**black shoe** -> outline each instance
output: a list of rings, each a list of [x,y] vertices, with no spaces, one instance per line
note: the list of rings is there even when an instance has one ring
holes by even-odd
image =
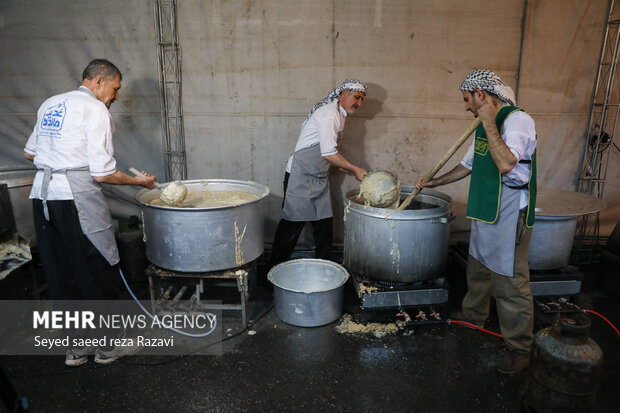
[[[509,350],[509,351],[504,357],[499,364],[497,368],[497,372],[511,376],[522,371],[529,365],[530,357],[529,355],[526,355]]]

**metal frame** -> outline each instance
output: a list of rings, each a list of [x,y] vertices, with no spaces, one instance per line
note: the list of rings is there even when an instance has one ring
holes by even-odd
[[[609,0],[605,26],[597,73],[590,105],[588,122],[585,134],[581,172],[579,177],[578,186],[579,191],[602,199],[604,195],[604,190],[610,155],[614,145],[613,141],[620,114],[620,84],[617,80],[617,67],[620,49],[620,19],[612,19],[614,12],[615,0]],[[594,250],[598,249],[599,239],[599,213],[595,214],[592,222],[589,215],[579,216],[577,223],[576,239],[577,243],[573,260],[577,264],[586,264],[591,262]]]
[[[145,270],[149,283],[149,292],[153,314],[160,314],[164,312],[173,310],[178,313],[186,312],[190,313],[197,310],[235,310],[241,312],[241,328],[245,329],[248,325],[247,314],[247,304],[249,300],[249,279],[254,276],[256,270],[254,262],[234,269],[217,272],[195,273],[185,273],[165,270],[151,265]],[[218,287],[236,287],[239,294],[239,304],[226,304],[202,300],[207,288],[205,280],[219,281]],[[194,291],[189,298],[185,297],[192,291],[189,287],[193,287]],[[167,284],[167,289],[163,288],[163,284]]]
[[[178,40],[177,21],[177,11],[176,0],[154,0],[154,14],[160,87],[161,124],[162,124],[165,173],[166,181],[187,179],[187,167],[185,143],[182,100],[181,63],[181,51]]]

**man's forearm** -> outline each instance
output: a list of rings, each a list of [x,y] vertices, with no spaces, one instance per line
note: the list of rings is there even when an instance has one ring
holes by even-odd
[[[332,165],[339,168],[352,172],[354,172],[355,167],[352,163],[347,160],[339,153],[334,153],[336,154],[329,155],[322,157],[325,159]]]
[[[366,174],[365,170],[353,164],[347,160],[339,153],[334,154],[325,156],[322,157],[326,160],[332,165],[341,169],[342,170],[349,171],[353,173],[358,181],[361,181]]]
[[[430,180],[426,186],[430,187],[434,187],[443,185],[451,183],[464,178],[471,174],[471,170],[468,169],[459,163],[451,170],[445,174]]]
[[[155,180],[151,177],[133,177],[123,173],[117,169],[114,173],[109,175],[103,176],[93,176],[94,180],[100,183],[104,183],[116,185],[136,185],[143,186],[149,188],[153,188]]]
[[[501,174],[505,174],[511,171],[517,163],[517,159],[503,140],[495,124],[495,121],[491,122],[483,122],[491,156],[498,169]]]

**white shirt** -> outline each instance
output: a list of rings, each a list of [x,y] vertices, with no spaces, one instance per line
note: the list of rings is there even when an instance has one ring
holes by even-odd
[[[116,161],[113,157],[113,141],[114,125],[107,107],[95,97],[88,88],[81,86],[78,90],[72,91],[51,97],[44,102],[38,111],[37,122],[28,140],[24,151],[35,156],[34,163],[39,170],[35,176],[30,198],[42,199],[41,192],[43,169],[62,170],[88,167],[92,176],[106,176],[116,172]],[[48,200],[72,200],[73,196],[65,174],[53,174],[48,189]]]
[[[502,176],[502,182],[511,186],[519,186],[528,183],[531,169],[531,164],[519,163],[520,160],[530,160],[536,147],[536,133],[534,120],[528,114],[523,111],[517,111],[510,114],[504,121],[502,132],[502,138],[510,150],[517,159],[517,163],[511,171]],[[474,143],[473,141],[460,164],[471,171],[473,165],[474,151]],[[523,188],[520,192],[520,210],[528,205],[528,190]]]
[[[337,100],[334,101],[321,107],[314,112],[308,121],[303,125],[294,151],[296,152],[319,143],[320,147],[321,156],[328,156],[338,153],[338,142],[344,130],[345,123],[347,112],[339,105]],[[291,169],[293,155],[291,155],[288,160],[286,168],[286,172],[290,173]]]

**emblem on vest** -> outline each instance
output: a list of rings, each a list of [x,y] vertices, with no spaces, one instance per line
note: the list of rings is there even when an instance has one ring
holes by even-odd
[[[479,155],[484,156],[488,153],[489,148],[488,147],[488,142],[486,138],[484,138],[477,136],[475,140],[474,148],[474,152]]]

